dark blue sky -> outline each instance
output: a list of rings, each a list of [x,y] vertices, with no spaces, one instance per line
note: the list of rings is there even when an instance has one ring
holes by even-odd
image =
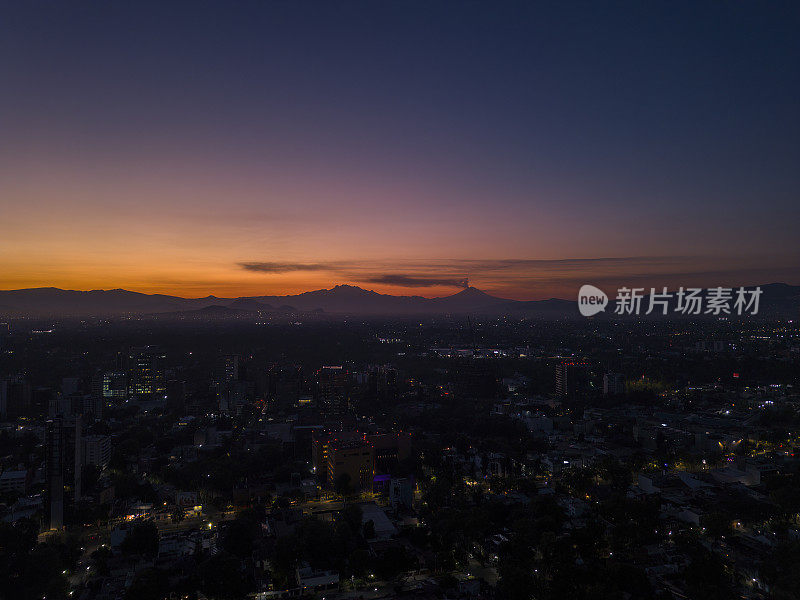
[[[726,282],[757,283],[798,273],[797,229],[800,224],[800,4],[773,2],[500,3],[496,2],[261,2],[8,3],[0,23],[0,182],[6,182],[3,206],[19,235],[2,247],[13,275],[2,287],[49,284],[57,268],[75,286],[226,290],[266,285],[299,289],[315,284],[306,271],[270,279],[239,269],[239,262],[274,260],[296,263],[369,258],[388,271],[432,272],[432,260],[531,260],[635,258],[628,277],[658,274],[641,265],[640,257],[657,257],[664,277],[708,276],[708,285]],[[95,233],[123,222],[120,245],[133,250],[105,260],[112,239],[65,233],[58,225],[67,214]],[[548,292],[523,281],[543,275],[537,270],[498,279],[486,271],[484,285],[522,296]],[[167,258],[125,281],[108,277],[137,256]],[[463,266],[436,264],[449,277]],[[81,281],[80,268],[94,274]]]

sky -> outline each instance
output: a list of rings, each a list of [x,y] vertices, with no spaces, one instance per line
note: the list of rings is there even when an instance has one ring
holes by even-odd
[[[702,286],[800,283],[800,9],[798,2],[439,2],[435,1],[49,2],[4,2],[0,32],[0,289],[52,286],[73,289],[126,289],[191,297],[289,294],[347,283],[385,293],[441,296],[457,292],[466,282],[503,298],[573,297],[580,285]]]

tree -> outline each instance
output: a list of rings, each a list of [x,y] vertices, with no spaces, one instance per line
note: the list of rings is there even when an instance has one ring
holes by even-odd
[[[371,519],[364,524],[364,530],[363,534],[365,539],[369,540],[374,539],[376,535],[374,521]]]
[[[332,523],[312,517],[305,519],[299,523],[295,531],[299,544],[301,558],[308,561],[314,568],[328,568],[332,567],[336,558],[336,549],[335,529]]]
[[[691,559],[683,575],[691,598],[702,598],[706,600],[721,600],[733,597],[734,592],[730,579],[721,560],[701,546],[697,546],[691,554]]]
[[[353,533],[357,533],[360,531],[363,517],[363,511],[359,505],[355,504],[347,505],[341,512],[340,515],[342,519],[347,525]]]
[[[795,542],[791,543],[784,543],[777,547],[765,561],[761,569],[764,579],[771,587],[774,598],[781,600],[797,599],[800,588],[800,543]]]
[[[247,595],[250,587],[241,571],[239,559],[229,554],[221,553],[211,558],[201,565],[202,581],[202,591],[211,597],[228,599],[243,598]]]
[[[151,522],[145,522],[134,525],[120,546],[123,553],[128,554],[138,554],[152,557],[157,554],[159,541],[157,527]]]
[[[409,554],[404,546],[394,546],[387,549],[375,562],[375,570],[380,577],[385,580],[390,580],[415,567],[415,558]]]
[[[109,572],[108,562],[113,556],[111,549],[105,546],[101,546],[91,554],[91,558],[95,561],[97,572],[101,575],[107,576]]]
[[[337,478],[335,482],[334,489],[337,494],[343,497],[346,497],[352,494],[353,492],[350,475],[346,473],[341,473]]]
[[[370,560],[370,555],[368,551],[362,548],[358,548],[351,553],[348,562],[348,567],[351,574],[357,577],[363,578],[366,574],[371,561]]]
[[[36,535],[38,528],[34,522],[28,519],[22,519],[14,524],[0,523],[0,598],[13,598],[23,600],[46,597],[54,598],[65,598],[68,582],[61,572],[65,567],[57,547],[49,544],[36,545]]]
[[[729,535],[732,531],[732,520],[731,515],[721,511],[715,511],[703,516],[702,523],[704,527],[706,527],[708,534],[715,537],[719,537]]]
[[[299,538],[295,535],[286,535],[278,538],[275,545],[275,549],[272,562],[273,568],[273,575],[276,584],[281,584],[287,587],[291,587],[290,583],[294,575],[294,571],[299,561],[301,552]]]
[[[56,549],[47,545],[40,545],[30,553],[24,567],[22,576],[23,584],[22,589],[29,593],[18,596],[13,594],[9,597],[34,598],[46,597],[51,598],[65,598],[68,582],[62,573],[64,566]]]
[[[222,538],[222,546],[227,552],[240,558],[246,558],[251,556],[255,539],[255,528],[253,524],[246,520],[236,519],[228,524],[224,531]]]
[[[173,509],[171,513],[171,519],[173,523],[179,523],[185,519],[185,513],[184,509],[180,506],[176,505]]]
[[[169,585],[168,577],[166,573],[157,569],[146,569],[139,572],[125,595],[126,600],[161,600],[166,596]]]
[[[83,488],[86,493],[93,491],[99,480],[100,474],[100,469],[95,464],[87,464],[82,469],[81,479]]]

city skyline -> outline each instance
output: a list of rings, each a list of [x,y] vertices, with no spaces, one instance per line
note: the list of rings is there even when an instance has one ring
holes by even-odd
[[[629,600],[800,600],[800,2],[516,0],[190,0],[111,2],[10,0],[0,16],[0,600],[264,600],[287,598],[334,600]]]

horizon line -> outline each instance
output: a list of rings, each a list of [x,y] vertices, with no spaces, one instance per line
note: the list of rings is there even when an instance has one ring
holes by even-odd
[[[496,296],[477,287],[471,285],[453,293],[440,296],[426,296],[419,294],[397,294],[385,293],[355,285],[344,283],[338,283],[329,288],[320,288],[310,289],[296,293],[228,296],[217,296],[213,294],[202,296],[186,296],[157,292],[143,292],[120,287],[108,288],[78,289],[62,288],[54,286],[46,286],[6,289],[0,289],[0,293],[7,292],[21,292],[43,290],[53,290],[65,292],[87,293],[96,292],[111,292],[118,291],[151,296],[165,296],[189,300],[202,300],[208,298],[213,298],[223,300],[231,300],[253,298],[276,297],[292,297],[320,291],[332,291],[338,288],[351,288],[386,296],[412,298],[416,297],[431,300],[452,297],[471,289],[497,299],[518,302],[552,300],[569,300],[565,298],[553,296],[536,300],[518,300]],[[779,285],[783,285],[791,287],[800,287],[800,284],[791,284],[784,281],[774,281],[772,282],[752,285],[730,286],[722,286],[734,289],[740,287],[749,288]],[[645,286],[642,290],[648,290]]]

